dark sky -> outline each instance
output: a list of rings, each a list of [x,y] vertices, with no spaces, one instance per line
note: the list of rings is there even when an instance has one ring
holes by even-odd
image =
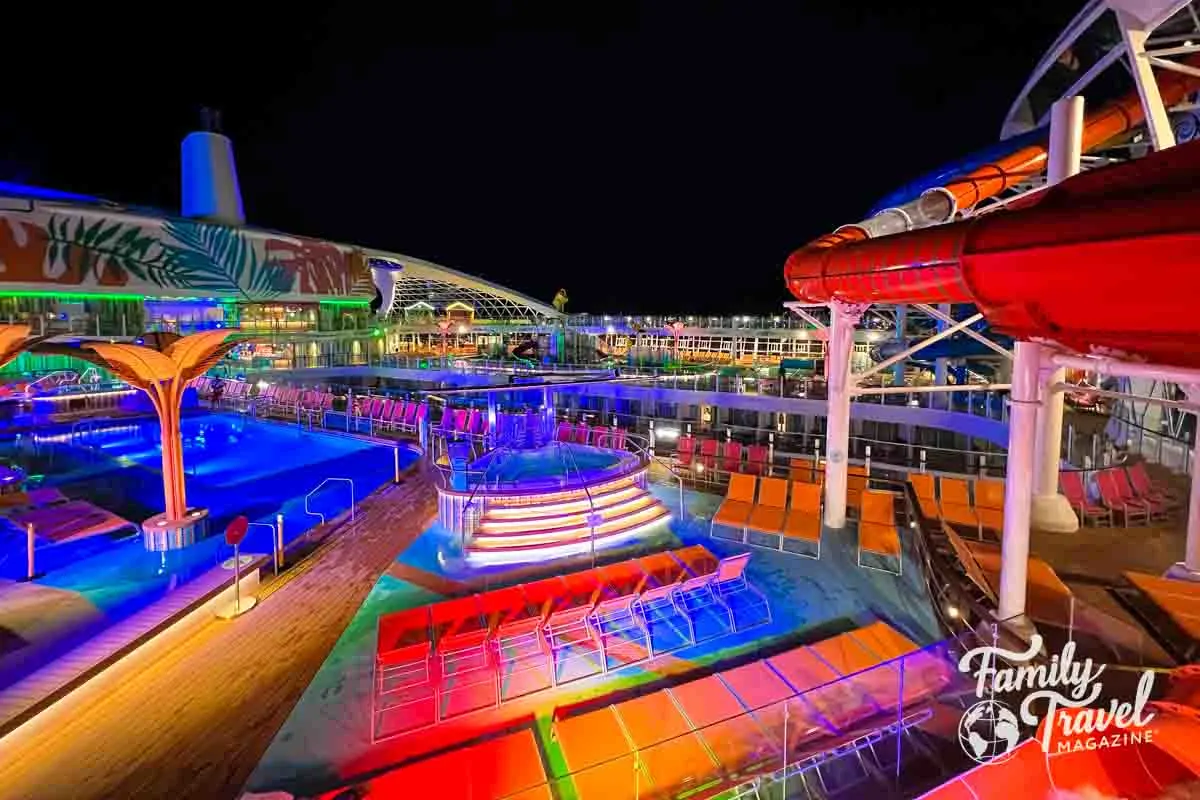
[[[1080,7],[1080,0],[884,3],[843,0],[627,2],[623,0],[471,3],[431,0],[409,3],[346,5],[325,13],[294,4],[291,17],[272,17],[252,3],[178,5],[136,16],[47,3],[6,10],[4,90],[0,110],[0,177],[177,210],[178,144],[205,104],[219,107],[235,147],[248,216],[251,224],[389,249],[488,277],[545,300],[566,286],[574,311],[772,311],[785,299],[781,267],[789,251],[837,225],[858,220],[878,198],[906,180],[995,140],[1004,114],[1041,54]]]

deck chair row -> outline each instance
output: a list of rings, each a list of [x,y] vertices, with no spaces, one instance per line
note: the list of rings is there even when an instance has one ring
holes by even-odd
[[[557,719],[553,728],[578,798],[685,797],[702,790],[708,797],[725,787],[745,783],[763,771],[775,769],[784,759],[795,760],[833,747],[884,717],[894,722],[897,707],[909,710],[929,700],[949,684],[953,674],[951,664],[932,652],[919,650],[916,644],[887,624],[878,622],[819,642],[575,716]]]
[[[676,448],[675,463],[682,470],[692,469],[698,465],[711,472],[720,471],[731,473],[741,472],[754,475],[769,474],[771,467],[768,447],[763,445],[750,445],[744,447],[741,443],[731,440],[720,441],[712,438],[696,438],[690,435],[679,436]]]
[[[377,629],[375,735],[389,727],[378,715],[400,706],[473,688],[480,703],[465,710],[494,706],[499,702],[593,674],[605,673],[693,644],[713,634],[713,628],[701,628],[702,618],[719,617],[722,623],[716,634],[731,633],[771,621],[768,601],[745,577],[749,553],[718,560],[704,546],[694,546],[381,616]],[[455,714],[443,711],[448,704],[438,701],[430,724]]]
[[[1092,472],[1090,482],[1083,473],[1076,471],[1062,471],[1059,476],[1061,489],[1084,523],[1113,526],[1115,518],[1119,517],[1125,527],[1135,524],[1149,524],[1153,521],[1165,519],[1181,505],[1180,498],[1165,485],[1151,480],[1144,462],[1139,461],[1127,467],[1116,466]],[[1089,483],[1094,486],[1098,504],[1090,502]]]
[[[1003,480],[982,478],[973,480],[944,476],[938,477],[929,473],[910,473],[908,481],[916,495],[921,513],[927,519],[940,520],[956,527],[974,531],[980,539],[984,530],[999,532],[1003,530],[1004,515],[1005,485]]]
[[[790,505],[789,500],[789,482],[783,479],[735,473],[731,478],[726,497],[710,522],[710,536],[715,535],[719,528],[738,532],[737,540],[757,546],[766,546],[786,552],[819,559],[822,529],[822,484],[796,480],[790,482]],[[864,488],[857,494],[860,566],[871,566],[862,562],[862,552],[900,560],[901,546],[896,524],[896,496],[890,492]]]
[[[594,426],[582,422],[574,424],[568,421],[560,421],[557,426],[555,432],[555,442],[572,443],[622,451],[626,448],[627,432],[620,427]]]

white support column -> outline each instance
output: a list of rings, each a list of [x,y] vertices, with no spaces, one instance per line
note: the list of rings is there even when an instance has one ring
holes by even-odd
[[[1200,469],[1200,446],[1193,445],[1191,483],[1188,512],[1185,560],[1175,565],[1169,576],[1180,578],[1182,573],[1192,580],[1200,580],[1200,479],[1198,469]]]
[[[1058,475],[1060,466],[1064,405],[1064,392],[1049,388],[1065,382],[1065,368],[1060,367],[1051,372],[1043,389],[1038,429],[1036,483],[1031,512],[1031,524],[1039,530],[1066,533],[1076,532],[1079,527],[1079,520],[1067,499],[1058,492]],[[1080,172],[1084,105],[1083,97],[1062,98],[1054,103],[1051,110],[1047,180],[1049,185],[1054,185]]]
[[[1127,11],[1113,8],[1126,45],[1130,65],[1143,108],[1146,121],[1155,149],[1162,150],[1175,145],[1174,133],[1156,81],[1151,63],[1145,53],[1146,42],[1151,32],[1141,21]]]
[[[1011,408],[1002,541],[998,615],[1001,621],[1023,616],[1025,610],[1030,530],[1030,511],[1032,495],[1037,425],[1039,372],[1041,356],[1041,345],[1020,341],[1015,344],[1011,398]]]
[[[831,305],[831,323],[828,329],[827,352],[826,358],[828,397],[825,490],[825,525],[832,530],[845,527],[846,513],[849,431],[852,380],[851,375],[851,357],[853,353],[855,327],[868,305],[863,304],[851,304],[834,301]]]
[[[1185,553],[1184,560],[1173,565],[1166,573],[1166,577],[1200,582],[1200,471],[1200,444],[1193,443],[1191,478],[1187,520]],[[1186,385],[1185,390],[1190,401],[1200,401],[1200,385]]]

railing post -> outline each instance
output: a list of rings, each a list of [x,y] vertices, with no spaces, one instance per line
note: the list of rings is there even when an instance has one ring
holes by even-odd
[[[27,580],[32,581],[36,575],[35,564],[35,531],[33,522],[26,525],[27,539]]]
[[[276,573],[283,568],[284,556],[284,517],[282,513],[276,514],[275,537],[275,545],[276,555],[275,559],[276,565]]]

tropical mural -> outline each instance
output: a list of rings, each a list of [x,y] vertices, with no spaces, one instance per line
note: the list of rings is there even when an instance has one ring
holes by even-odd
[[[374,291],[366,258],[361,251],[327,242],[186,219],[153,217],[107,208],[81,208],[36,204],[31,211],[0,210],[0,290],[70,288],[160,294],[166,289],[181,296],[220,296],[248,302],[267,300],[311,301],[323,297],[373,297]]]

